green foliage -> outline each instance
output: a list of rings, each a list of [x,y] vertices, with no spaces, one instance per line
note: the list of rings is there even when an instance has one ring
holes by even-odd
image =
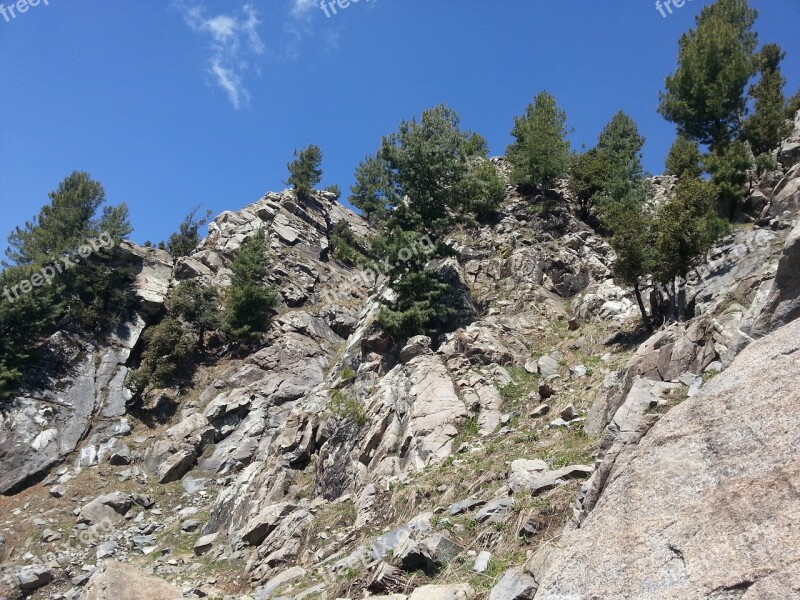
[[[558,180],[566,175],[569,168],[569,155],[570,142],[565,138],[568,134],[566,113],[559,107],[554,97],[545,91],[541,91],[535,98],[533,103],[529,104],[524,115],[516,118],[512,134],[517,139],[507,148],[507,157],[513,166],[512,179],[515,184],[531,185],[542,188],[552,188]]]
[[[225,310],[223,318],[223,328],[232,339],[242,345],[250,345],[258,343],[271,324],[271,309],[275,306],[276,296],[275,291],[265,283],[268,272],[265,237],[261,233],[243,242],[231,266],[233,273],[230,287],[227,292]]]
[[[651,326],[641,294],[641,282],[656,269],[657,259],[654,246],[655,228],[654,218],[643,204],[620,204],[611,207],[606,217],[610,222],[609,227],[614,233],[609,243],[617,254],[617,258],[613,265],[613,274],[616,281],[633,289],[642,318],[646,328]]]
[[[569,187],[579,201],[582,218],[587,219],[596,211],[605,227],[610,221],[603,216],[615,203],[642,203],[645,197],[645,189],[641,153],[645,140],[640,134],[635,121],[621,110],[613,117],[600,134],[597,146],[582,154],[574,156],[571,163]]]
[[[62,300],[65,315],[71,327],[81,332],[101,338],[122,320],[129,316],[136,302],[132,287],[135,276],[135,268],[131,263],[129,255],[117,247],[104,251],[95,252],[61,277],[55,287],[55,291]]]
[[[49,195],[50,201],[33,220],[15,229],[10,236],[6,256],[13,264],[3,263],[5,269],[0,276],[0,287],[4,293],[0,303],[0,400],[12,397],[40,342],[58,327],[101,337],[128,314],[134,300],[130,285],[135,274],[124,253],[115,246],[131,231],[125,204],[114,207],[104,206],[105,193],[101,184],[91,179],[87,173],[75,172],[60,183],[57,189]]]
[[[342,192],[340,186],[337,184],[331,184],[333,185],[326,186],[323,191],[330,192],[328,193],[333,193],[335,195],[337,200],[341,198]]]
[[[189,256],[199,244],[201,240],[199,230],[209,222],[212,213],[209,209],[201,219],[197,215],[199,207],[195,207],[190,211],[181,224],[178,231],[170,235],[168,241],[163,245],[163,249],[167,250],[174,258]]]
[[[712,181],[716,189],[720,213],[729,217],[734,215],[737,202],[745,193],[748,180],[748,170],[753,167],[753,160],[747,147],[743,142],[736,141],[716,147],[706,159],[706,169],[712,174]]]
[[[536,373],[530,373],[523,368],[517,367],[509,367],[508,371],[512,381],[499,389],[502,398],[510,407],[519,406],[532,393],[538,390],[540,376]]]
[[[340,374],[340,378],[344,381],[348,381],[356,378],[358,373],[349,367],[345,367]]]
[[[709,250],[720,236],[727,231],[727,225],[717,217],[715,209],[716,193],[713,185],[706,181],[687,179],[678,182],[673,197],[661,206],[657,215],[655,243],[655,249],[657,260],[655,275],[661,284],[671,284],[676,277],[686,278],[695,261]]]
[[[23,227],[18,227],[9,235],[6,256],[13,264],[22,265],[46,264],[65,254],[71,254],[91,238],[97,238],[105,231],[117,243],[132,231],[127,218],[127,207],[123,204],[116,207],[104,207],[100,218],[95,215],[105,201],[105,191],[100,183],[92,180],[87,172],[74,172],[61,182],[57,190],[49,194],[50,202],[42,208],[38,216]],[[10,266],[5,261],[3,266]]]
[[[357,207],[372,224],[379,225],[386,219],[388,208],[396,206],[400,199],[391,183],[391,170],[386,160],[379,154],[372,156],[368,156],[357,166],[355,174],[355,182],[351,187],[351,193],[349,201],[353,206]]]
[[[296,190],[299,196],[304,196],[310,194],[321,180],[322,176],[321,164],[322,162],[322,151],[317,145],[311,145],[303,149],[294,153],[295,159],[287,165],[290,175],[286,182]]]
[[[598,139],[597,150],[608,158],[610,169],[602,190],[596,199],[601,217],[615,204],[620,203],[640,204],[645,200],[646,192],[641,157],[641,151],[646,139],[641,136],[634,120],[621,110],[614,116],[601,133]]]
[[[372,262],[365,252],[367,242],[359,238],[352,230],[347,222],[343,220],[335,224],[330,233],[330,242],[332,250],[332,256],[346,264],[352,266],[369,266]]]
[[[430,256],[420,251],[412,255],[406,260],[401,260],[400,253],[409,248],[414,248],[418,237],[416,233],[397,230],[384,240],[384,254],[389,260],[390,267],[389,276],[396,299],[382,308],[378,319],[390,334],[398,338],[405,338],[420,334],[435,334],[443,322],[452,315],[454,309],[445,302],[450,287],[432,270],[426,268]]]
[[[204,347],[204,337],[206,332],[217,330],[222,326],[219,295],[215,287],[203,285],[200,281],[195,279],[181,282],[170,296],[169,307],[170,313],[180,319],[195,331],[198,341],[198,348],[201,352]]]
[[[330,412],[338,418],[351,420],[361,428],[368,423],[368,418],[365,409],[359,401],[337,389],[332,392],[331,400],[328,405]]]
[[[401,122],[397,132],[384,137],[380,151],[360,164],[356,172],[356,183],[352,188],[351,202],[363,211],[381,233],[373,240],[372,250],[383,262],[395,300],[387,301],[380,315],[380,321],[389,332],[400,337],[436,332],[453,312],[447,301],[450,286],[428,267],[430,260],[448,255],[448,247],[430,242],[428,253],[420,250],[419,241],[426,236],[433,238],[445,235],[459,224],[474,222],[475,218],[492,210],[505,194],[503,184],[493,165],[485,161],[488,150],[485,140],[475,133],[462,131],[458,114],[444,104],[423,112],[421,119]]]
[[[581,216],[585,219],[589,217],[598,197],[605,189],[607,181],[611,178],[612,164],[609,156],[595,147],[586,152],[573,156],[571,164],[569,185],[570,189],[577,199],[580,205]]]
[[[470,219],[472,209],[479,204],[485,209],[485,204],[480,196],[484,191],[484,186],[474,180],[484,171],[477,171],[478,159],[485,158],[488,152],[486,141],[476,133],[460,131],[460,118],[456,112],[443,104],[423,112],[421,119],[401,122],[397,132],[384,138],[378,163],[385,169],[383,176],[372,181],[388,181],[388,186],[377,198],[384,198],[389,202],[384,208],[391,211],[391,222],[387,228],[440,235],[455,224]]]
[[[745,139],[749,142],[752,150],[756,156],[769,153],[778,148],[784,138],[788,137],[792,130],[792,125],[785,119],[785,99],[783,91],[786,81],[780,70],[780,64],[786,53],[776,44],[767,44],[760,51],[757,58],[759,64],[760,80],[750,87],[750,93],[755,103],[755,111],[745,122],[743,127]]]
[[[676,176],[680,179],[687,178],[699,179],[703,171],[702,165],[703,157],[700,151],[698,143],[683,135],[679,135],[671,147],[666,160],[666,170],[667,174]]]
[[[787,100],[785,111],[785,115],[788,120],[794,120],[795,117],[798,111],[800,111],[800,90],[798,90],[792,97]]]
[[[59,309],[50,289],[42,288],[35,293],[20,295],[19,299],[10,301],[7,296],[0,297],[0,404],[12,398],[15,394],[29,360],[34,345],[47,330],[52,327],[52,323],[59,313]],[[31,267],[11,267],[0,273],[0,286],[3,290],[15,288],[21,281],[29,280],[36,271]]]
[[[195,342],[181,323],[175,317],[167,316],[158,324],[147,329],[144,334],[145,349],[142,354],[139,368],[130,372],[125,385],[138,396],[150,390],[174,385],[185,381],[192,368]]]
[[[762,175],[768,171],[775,170],[779,168],[778,160],[771,154],[764,153],[755,157],[755,167],[758,174]]]
[[[747,0],[718,0],[711,5],[703,8],[696,20],[696,27],[683,35],[679,43],[678,68],[665,80],[666,91],[661,94],[659,112],[668,120],[676,124],[680,133],[701,143],[711,145],[712,149],[733,140],[741,126],[740,118],[745,112],[745,88],[756,68],[753,53],[757,45],[757,35],[752,29],[758,13],[748,6]]]

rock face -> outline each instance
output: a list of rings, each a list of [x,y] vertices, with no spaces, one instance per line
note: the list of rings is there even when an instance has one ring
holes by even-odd
[[[128,434],[130,429],[125,407],[131,395],[123,386],[128,369],[125,365],[145,326],[144,320],[137,316],[133,321],[120,326],[108,347],[100,348],[60,331],[47,340],[45,351],[65,361],[63,373],[45,389],[32,390],[15,400],[10,411],[0,414],[0,495],[16,491],[38,479],[52,466],[74,451],[91,430],[90,442],[84,445],[81,460],[88,465],[96,464],[110,452],[116,436]]]
[[[783,598],[800,596],[800,571],[797,553],[800,542],[800,525],[794,516],[800,509],[800,462],[795,451],[800,445],[800,417],[796,408],[800,399],[800,321],[796,321],[748,347],[705,391],[674,409],[654,427],[635,450],[615,466],[602,497],[580,528],[565,535],[547,560],[535,562],[534,576],[540,584],[536,600],[597,597],[612,600],[622,599]]]
[[[757,312],[754,323],[743,326],[754,337],[761,337],[790,322],[800,316],[800,222],[792,231],[786,242],[771,286],[760,295],[754,308]]]

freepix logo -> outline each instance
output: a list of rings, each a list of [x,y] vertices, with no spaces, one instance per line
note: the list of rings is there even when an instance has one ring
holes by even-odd
[[[42,4],[48,7],[50,0],[18,0],[8,5],[0,3],[0,13],[5,21],[7,23],[16,18],[17,15],[26,13],[30,8],[34,8]]]
[[[348,8],[353,4],[357,4],[361,0],[322,0],[320,4],[321,9],[325,14],[327,18],[331,18],[332,16],[337,14],[337,8],[343,10]],[[366,2],[370,2],[373,0],[363,0]]]
[[[103,249],[112,249],[116,243],[108,232],[102,232],[99,237],[90,239],[72,254],[66,254],[59,259],[41,268],[39,272],[34,273],[30,279],[24,280],[10,288],[5,286],[1,293],[9,303],[14,303],[23,295],[29,294],[37,287],[51,285],[56,276],[64,273],[80,264],[81,260]]]
[[[665,18],[673,13],[673,8],[678,9],[683,8],[687,2],[691,2],[693,0],[662,0],[656,0],[655,5],[657,11]]]

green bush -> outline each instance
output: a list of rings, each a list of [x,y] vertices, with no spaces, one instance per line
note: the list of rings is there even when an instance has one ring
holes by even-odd
[[[183,325],[176,318],[168,316],[156,325],[147,329],[143,337],[145,345],[138,368],[130,372],[126,381],[126,386],[137,395],[142,395],[152,389],[177,385],[187,380],[193,371],[193,361],[196,342]]]
[[[347,419],[351,420],[361,428],[368,422],[367,414],[363,406],[355,399],[349,396],[340,390],[333,390],[328,407],[332,414],[341,419]]]

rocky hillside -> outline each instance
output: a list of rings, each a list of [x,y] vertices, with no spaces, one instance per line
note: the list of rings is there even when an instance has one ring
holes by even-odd
[[[374,324],[385,287],[380,273],[348,266],[331,255],[331,236],[342,220],[359,236],[370,235],[368,224],[323,191],[300,201],[293,192],[272,193],[239,211],[222,213],[193,255],[176,260],[164,251],[127,244],[137,263],[138,314],[104,348],[60,332],[47,341],[47,349],[68,361],[39,389],[28,389],[0,419],[0,597],[41,599],[318,598],[468,599],[800,598],[796,522],[799,430],[796,415],[800,302],[800,165],[764,176],[740,204],[743,224],[714,248],[688,288],[692,319],[645,334],[638,329],[635,301],[610,275],[615,252],[579,218],[565,189],[558,200],[522,195],[512,187],[492,223],[458,233],[451,241],[459,254],[436,265],[459,292],[453,301],[462,326],[438,341],[419,335],[400,346]],[[265,231],[280,305],[265,345],[252,354],[202,364],[187,388],[161,390],[146,406],[134,406],[123,381],[138,359],[145,329],[159,320],[168,291],[187,278],[229,285],[231,260],[242,242]],[[668,196],[675,181],[659,176],[653,202]],[[785,146],[784,165],[797,158],[795,139]]]

